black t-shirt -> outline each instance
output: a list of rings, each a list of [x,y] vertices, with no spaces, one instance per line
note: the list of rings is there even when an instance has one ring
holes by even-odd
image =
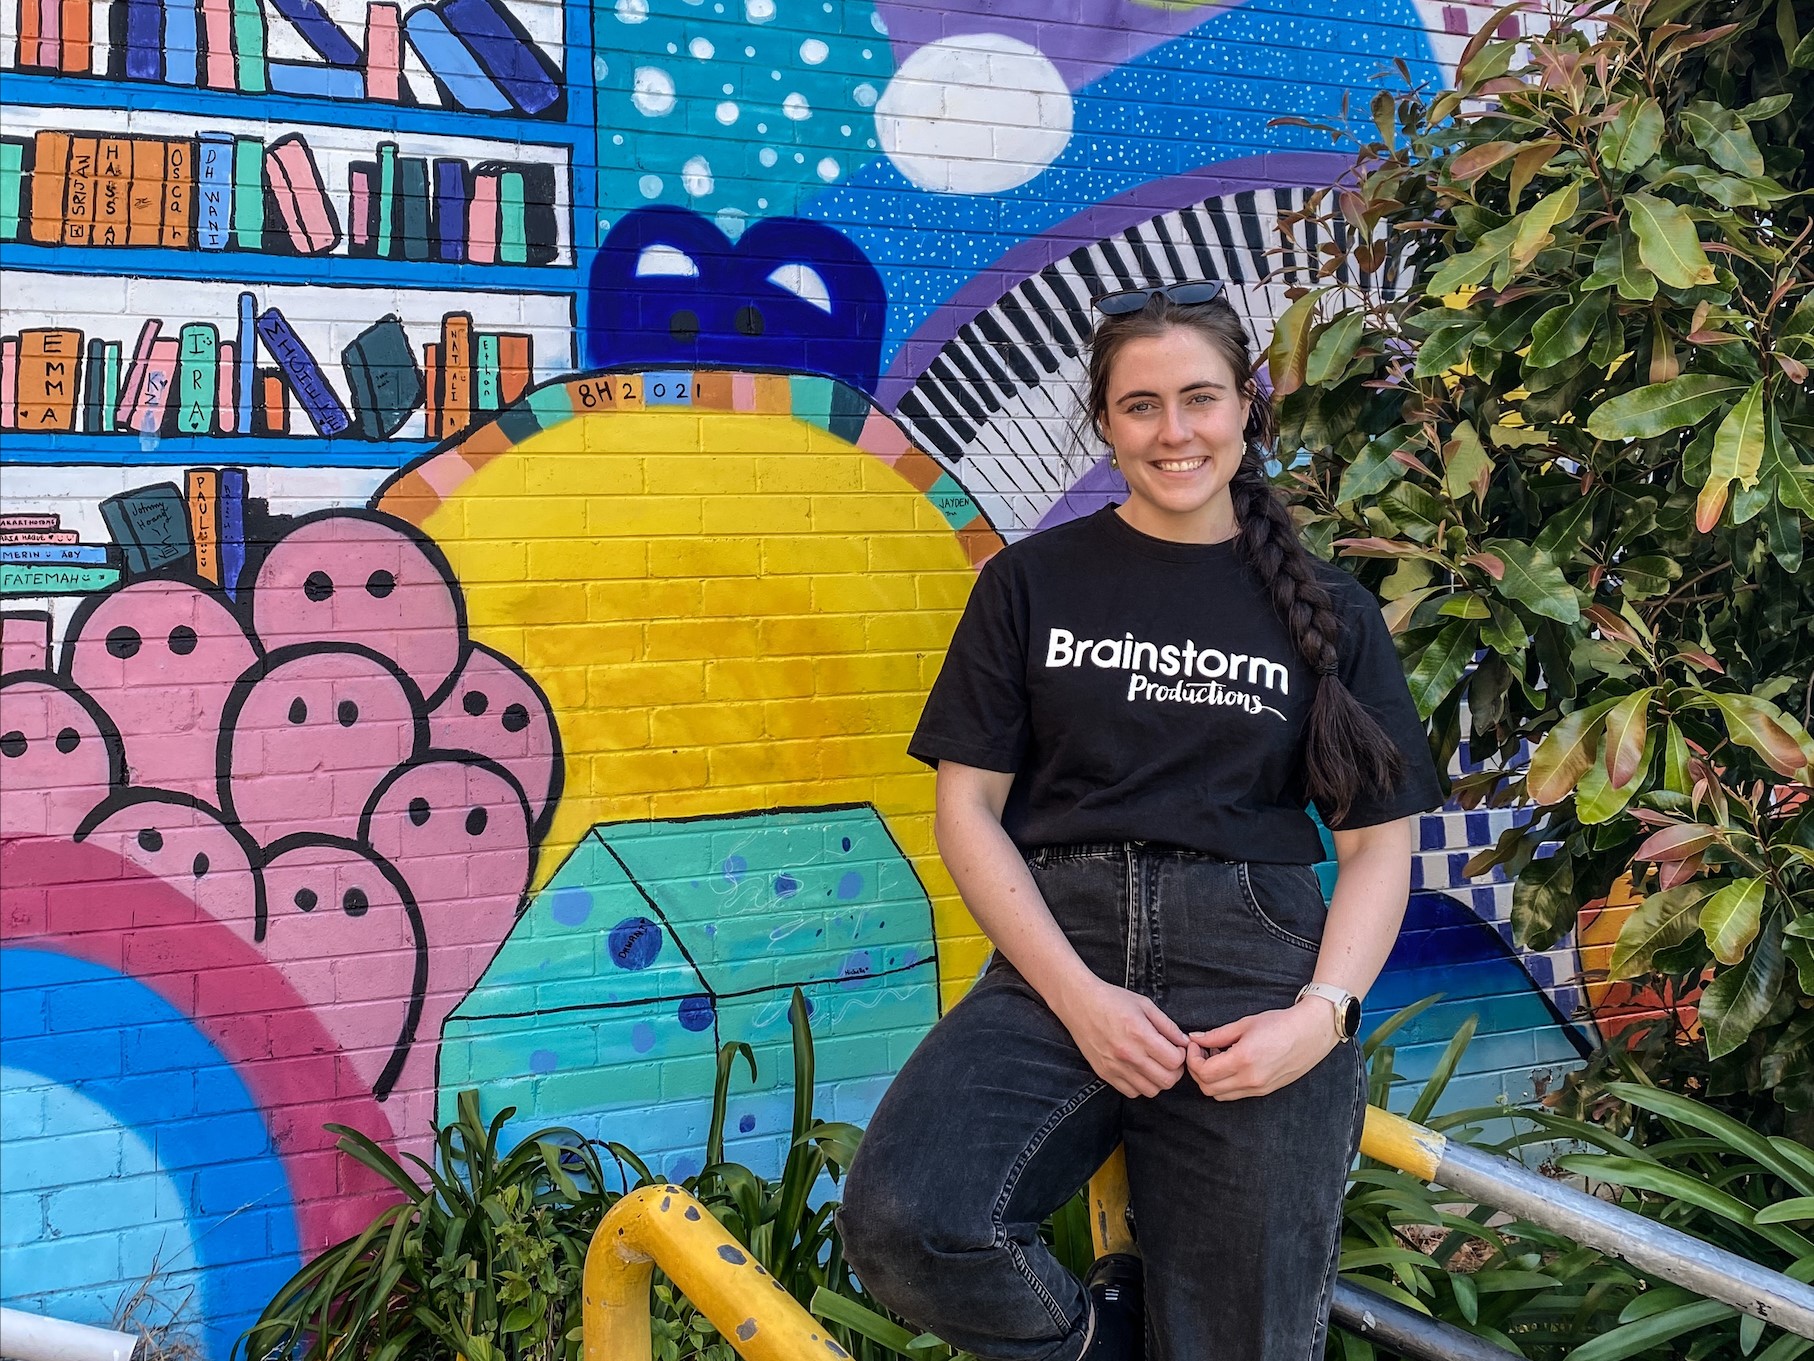
[[[1234,543],[1186,544],[1146,536],[1107,507],[1091,516],[1029,536],[997,554],[983,567],[908,750],[933,766],[941,759],[1015,775],[1002,823],[1018,847],[1140,840],[1178,845],[1231,860],[1310,864],[1323,858],[1321,841],[1306,808],[1303,730],[1317,680],[1293,647],[1288,631],[1241,563]],[[1319,560],[1317,574],[1331,589],[1342,623],[1338,675],[1376,717],[1406,758],[1399,787],[1385,798],[1357,798],[1338,829],[1383,823],[1440,805],[1445,795],[1378,601],[1345,571]]]

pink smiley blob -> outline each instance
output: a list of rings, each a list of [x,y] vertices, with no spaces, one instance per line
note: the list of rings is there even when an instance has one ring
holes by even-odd
[[[109,852],[162,880],[192,902],[200,913],[224,925],[247,942],[256,942],[265,910],[261,880],[254,866],[255,849],[241,833],[226,824],[215,810],[188,797],[164,791],[122,791],[93,810],[74,838]]]
[[[126,779],[118,736],[106,714],[90,696],[47,672],[17,672],[0,682],[0,836],[71,837],[85,817]]]
[[[422,923],[401,875],[366,848],[344,839],[303,834],[269,846],[263,872],[269,906],[262,951],[325,1022],[365,1088],[384,1101],[395,1084],[416,1035],[428,969]]]
[[[429,751],[421,763],[396,772],[374,795],[364,820],[362,840],[399,869],[420,908],[428,943],[428,983],[416,1043],[398,1087],[398,1098],[422,1105],[423,1120],[433,1113],[434,1057],[443,1021],[484,970],[513,925],[529,881],[533,858],[528,808],[514,779],[499,764],[460,753]]]
[[[544,831],[559,793],[562,770],[559,740],[546,699],[532,680],[512,661],[486,646],[469,643],[451,691],[429,715],[430,741],[434,748],[469,751],[492,759],[511,773],[525,792],[535,833]]]
[[[412,683],[385,658],[366,649],[347,645],[326,644],[283,649],[267,656],[239,679],[227,704],[222,738],[223,808],[262,846],[301,832],[354,837],[363,808],[385,777],[423,745],[424,722],[417,716],[421,700]]]
[[[368,647],[391,659],[427,697],[438,697],[459,664],[464,632],[463,608],[449,568],[436,550],[391,518],[366,512],[334,511],[305,519],[274,545],[256,575],[252,599],[253,627],[260,647],[267,652],[303,642],[342,642]]]
[[[65,672],[103,706],[120,731],[131,783],[176,791],[210,803],[216,801],[216,762],[222,710],[236,678],[254,663],[257,654],[236,619],[217,597],[182,581],[153,579],[133,583],[97,599],[76,614],[63,655]]]

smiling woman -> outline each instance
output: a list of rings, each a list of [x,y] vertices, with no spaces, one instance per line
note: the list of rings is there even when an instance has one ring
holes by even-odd
[[[1094,332],[1086,412],[1127,483],[1126,502],[1014,543],[985,564],[908,750],[938,769],[936,835],[947,869],[997,951],[982,980],[915,1051],[878,1109],[848,1176],[841,1219],[849,1259],[878,1299],[958,1347],[1001,1361],[1226,1355],[1274,1361],[1320,1353],[1336,1264],[1342,1186],[1358,1140],[1364,1085],[1352,1044],[1358,1001],[1379,973],[1403,919],[1409,883],[1409,817],[1440,802],[1441,787],[1379,606],[1350,576],[1309,556],[1262,470],[1273,413],[1256,386],[1244,328],[1210,284],[1182,284],[1112,304]],[[1120,1144],[1124,1145],[1146,1276],[1133,1258],[1106,1256],[1080,1285],[1041,1243],[1037,1228]],[[1333,829],[1340,874],[1327,912],[1311,864],[1323,857],[1308,801]]]

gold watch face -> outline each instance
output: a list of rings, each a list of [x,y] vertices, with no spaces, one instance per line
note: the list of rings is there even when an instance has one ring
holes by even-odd
[[[1336,1008],[1339,1028],[1343,1039],[1352,1039],[1357,1033],[1360,1025],[1362,1009],[1360,1001],[1350,995]]]

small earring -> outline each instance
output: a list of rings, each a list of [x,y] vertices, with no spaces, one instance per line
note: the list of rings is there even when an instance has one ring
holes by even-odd
[[[1114,451],[1111,450],[1109,461],[1112,469],[1119,469],[1118,459]]]

